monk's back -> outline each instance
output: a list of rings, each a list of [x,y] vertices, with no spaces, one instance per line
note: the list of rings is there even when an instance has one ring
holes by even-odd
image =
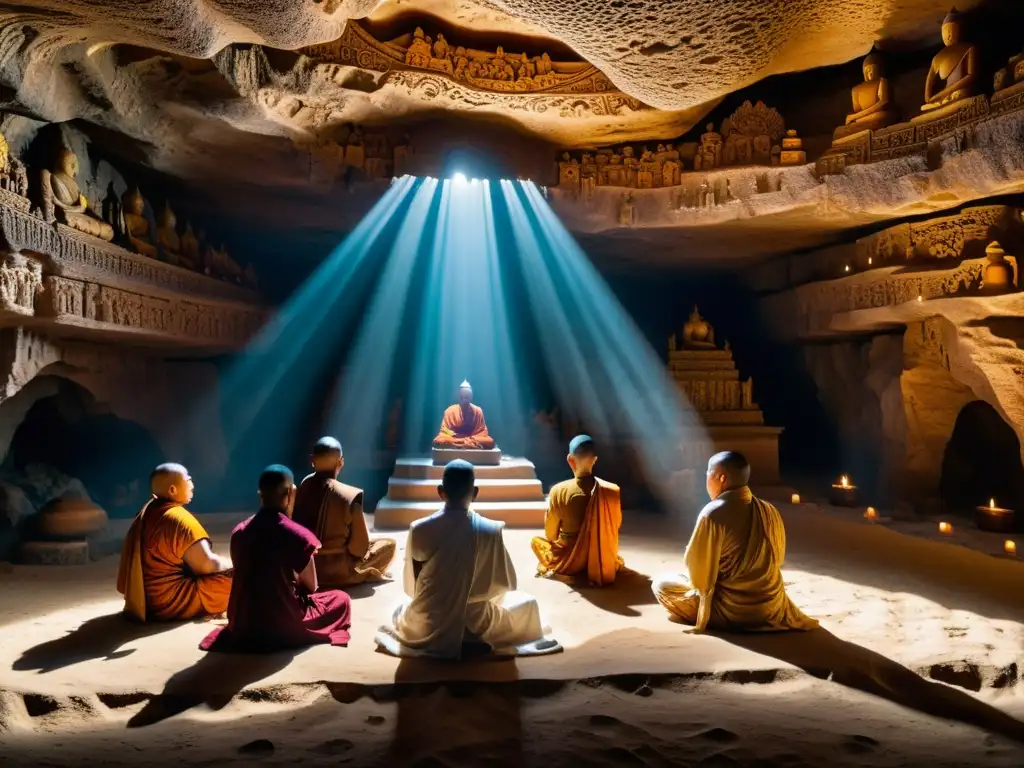
[[[292,520],[304,527],[320,539],[324,548],[328,550],[345,550],[351,533],[352,505],[362,503],[363,490],[344,484],[332,477],[312,473],[302,480],[297,489]]]
[[[191,579],[191,575],[183,560],[185,551],[197,541],[209,537],[196,518],[182,506],[154,499],[147,508],[142,518],[141,557],[147,602],[155,615],[160,616],[166,613],[188,612],[192,609],[183,607],[198,600],[197,589]]]
[[[564,510],[561,516],[561,530],[567,534],[574,534],[579,532],[597,479],[593,475],[585,477],[569,479],[558,483],[552,487],[549,493],[550,503],[553,507]]]
[[[743,563],[751,536],[753,517],[750,500],[743,497],[730,494],[730,498],[719,497],[721,503],[706,512],[713,523],[722,528],[725,533],[719,567],[719,580],[727,582],[731,578],[750,573],[751,569],[763,572],[774,559],[760,560],[755,564]]]

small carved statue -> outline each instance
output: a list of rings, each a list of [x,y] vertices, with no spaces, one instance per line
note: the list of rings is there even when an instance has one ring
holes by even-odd
[[[126,236],[126,227],[124,219],[122,205],[116,193],[113,181],[108,183],[107,194],[102,203],[101,207],[103,220],[110,224],[114,231],[117,242],[123,244]]]
[[[1005,252],[998,241],[993,241],[986,247],[986,257],[988,261],[983,271],[983,290],[987,293],[999,293],[1011,291],[1015,289],[1013,265],[1005,259]]]
[[[28,194],[28,183],[26,169],[16,158],[12,157],[6,138],[0,133],[0,188],[26,198]]]
[[[694,160],[694,170],[709,170],[720,166],[722,161],[723,138],[720,133],[714,132],[714,123],[707,123],[706,132],[702,134],[700,144]]]
[[[961,40],[962,20],[960,15],[954,7],[944,19],[941,27],[942,37],[945,46],[933,59],[925,84],[924,103],[921,108],[922,112],[930,111],[970,96],[973,92],[978,70],[978,50],[975,45]]]
[[[619,208],[619,225],[629,227],[634,225],[636,221],[634,199],[631,192],[622,195]]]
[[[836,129],[834,139],[842,138],[864,130],[876,130],[890,125],[894,119],[891,110],[891,95],[888,79],[884,76],[883,61],[878,53],[873,52],[866,57],[862,65],[864,82],[854,86],[851,92],[853,112],[847,115],[844,126]]]
[[[41,173],[41,188],[44,218],[48,221],[57,221],[86,234],[102,239],[109,242],[115,237],[113,228],[89,210],[88,201],[78,185],[76,178],[79,167],[78,159],[74,152],[64,144],[58,150],[52,169],[44,169]]]
[[[1009,59],[1007,66],[1000,69],[994,74],[994,90],[998,91],[1011,86],[1018,82],[1024,81],[1024,50]]]
[[[181,257],[184,265],[193,270],[199,271],[203,261],[199,240],[196,236],[190,223],[186,221],[185,230],[181,237]]]
[[[168,202],[164,207],[158,222],[156,237],[157,243],[163,254],[165,260],[172,264],[181,265],[181,241],[176,229],[176,217]]]
[[[134,186],[122,196],[122,214],[125,226],[125,238],[132,249],[141,254],[153,258],[157,258],[157,248],[152,242],[150,236],[150,224],[145,215],[145,201],[138,188]]]
[[[715,349],[714,328],[701,316],[696,304],[683,328],[683,342],[684,348],[695,349]]]

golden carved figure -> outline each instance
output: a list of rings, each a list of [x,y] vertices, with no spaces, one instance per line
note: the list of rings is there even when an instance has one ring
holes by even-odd
[[[888,80],[884,75],[883,63],[880,55],[873,52],[866,57],[862,65],[864,82],[857,85],[851,91],[853,111],[847,115],[844,126],[836,129],[834,139],[842,138],[864,130],[876,130],[887,126],[893,122],[893,116],[891,110],[891,94]]]
[[[11,156],[9,146],[5,136],[0,132],[0,188],[24,197],[28,195],[28,188],[27,173],[23,165]]]
[[[709,170],[720,166],[722,162],[723,139],[720,133],[714,132],[714,123],[707,123],[706,132],[702,134],[699,147],[694,160],[694,170]]]
[[[1010,58],[1006,67],[999,69],[994,76],[994,90],[999,91],[1020,82],[1024,81],[1024,51]]]
[[[239,266],[229,255],[222,245],[219,249],[208,244],[204,253],[203,265],[205,274],[223,280],[239,284],[243,283],[244,272]]]
[[[72,150],[62,145],[56,156],[53,170],[44,169],[41,173],[41,182],[44,217],[50,221],[55,219],[68,226],[82,232],[109,242],[114,238],[114,231],[110,224],[103,221],[88,208],[88,201],[78,185],[76,178],[79,167],[78,158]]]
[[[181,266],[181,241],[176,229],[176,217],[169,203],[165,203],[158,222],[156,239],[165,259],[170,263]]]
[[[714,329],[700,314],[696,304],[683,328],[683,346],[687,349],[715,349]]]
[[[983,271],[983,288],[985,292],[997,293],[1010,291],[1015,289],[1014,268],[1005,258],[1005,252],[998,241],[993,241],[986,247],[986,257],[988,261]]]
[[[978,70],[978,51],[975,45],[961,40],[962,24],[960,15],[954,7],[943,21],[941,29],[945,46],[933,59],[925,84],[924,103],[921,108],[922,112],[927,112],[957,101],[972,94]]]
[[[125,227],[125,236],[132,249],[141,254],[153,258],[157,257],[157,249],[150,239],[150,224],[145,215],[145,201],[138,188],[134,187],[125,192],[122,198],[122,211]]]

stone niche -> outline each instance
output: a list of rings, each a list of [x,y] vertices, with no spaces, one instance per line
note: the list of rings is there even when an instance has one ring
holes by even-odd
[[[173,460],[189,465],[199,487],[213,488],[224,475],[227,451],[220,425],[217,373],[214,364],[200,361],[171,361],[82,342],[58,342],[22,329],[0,330],[0,358],[3,386],[0,390],[0,560],[13,557],[18,540],[35,538],[40,511],[59,502],[86,500],[103,509],[112,521],[106,530],[95,531],[87,554],[95,558],[108,554],[123,530],[116,520],[134,516],[148,497],[148,472],[159,462]]]

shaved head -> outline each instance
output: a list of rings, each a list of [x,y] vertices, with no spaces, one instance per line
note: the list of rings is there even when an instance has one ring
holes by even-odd
[[[472,464],[459,458],[446,464],[443,473],[442,483],[439,489],[439,496],[454,507],[468,506],[475,498],[476,493],[475,478],[475,472]]]
[[[317,441],[312,450],[311,463],[314,470],[318,473],[332,474],[336,479],[344,464],[342,446],[336,438],[329,436],[324,436]]]
[[[150,474],[150,490],[153,496],[181,503],[187,503],[191,501],[193,496],[193,484],[187,468],[183,465],[176,463],[164,463],[157,466]]]
[[[275,464],[265,468],[259,477],[259,493],[263,506],[268,509],[287,510],[289,498],[294,493],[294,476],[290,469],[280,464]]]
[[[735,451],[724,451],[714,455],[709,459],[707,474],[707,489],[710,498],[714,499],[724,491],[742,488],[748,484],[751,470],[749,463],[743,454]]]
[[[569,453],[567,457],[567,461],[574,474],[577,478],[592,475],[594,466],[597,460],[596,446],[592,438],[584,433],[573,438],[569,444]]]

